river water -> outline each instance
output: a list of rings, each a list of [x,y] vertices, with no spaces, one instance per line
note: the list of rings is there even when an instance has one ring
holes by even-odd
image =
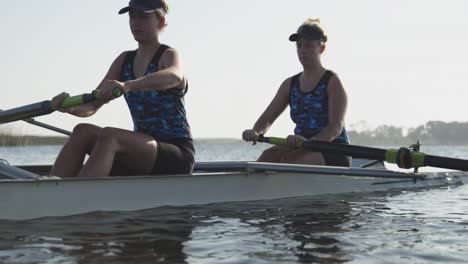
[[[182,207],[164,207],[135,212],[95,212],[76,216],[18,221],[0,220],[0,263],[465,263],[468,258],[468,186],[462,186],[414,190],[318,196],[255,202],[244,202]],[[196,143],[197,161],[232,160],[254,160],[267,145],[252,146],[241,142],[226,140],[203,140]],[[24,147],[0,148],[0,156],[13,164],[52,164],[61,146]],[[468,158],[468,147],[424,146],[423,151],[433,154]]]

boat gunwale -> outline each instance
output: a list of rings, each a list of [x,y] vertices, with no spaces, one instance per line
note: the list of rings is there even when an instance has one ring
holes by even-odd
[[[347,177],[386,179],[426,180],[430,179],[454,177],[455,176],[468,177],[466,173],[454,171],[448,172],[430,172],[420,173],[402,172],[383,169],[350,168],[326,166],[306,165],[282,164],[265,163],[244,161],[233,161],[229,162],[201,162],[197,163],[197,170],[192,174],[155,175],[120,176],[110,177],[88,178],[61,178],[50,176],[43,176],[37,179],[4,179],[0,180],[0,184],[26,182],[38,183],[47,182],[54,182],[58,184],[60,182],[105,181],[126,180],[138,180],[180,178],[192,178],[202,176],[224,176],[228,175],[233,176],[249,176],[253,174],[269,174],[280,173],[301,174],[320,175],[329,175]],[[25,169],[37,167],[46,167],[50,165],[27,165],[19,167]],[[210,171],[213,170],[221,170],[222,168],[226,171]],[[295,172],[292,168],[296,169]]]

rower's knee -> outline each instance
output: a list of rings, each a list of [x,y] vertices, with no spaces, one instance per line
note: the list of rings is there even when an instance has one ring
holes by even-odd
[[[73,132],[70,138],[70,141],[75,143],[72,144],[78,144],[86,149],[86,153],[90,153],[90,152],[94,145],[101,129],[100,127],[90,124],[81,123],[81,124],[76,125],[73,130]]]
[[[105,145],[105,146],[109,147],[113,147],[117,148],[118,146],[117,135],[118,131],[116,128],[106,127],[101,129],[97,138],[97,144]]]
[[[280,159],[283,151],[279,148],[275,147],[273,147],[263,151],[263,152],[260,156],[257,161],[260,162],[268,162],[275,163],[279,162]]]
[[[98,133],[101,128],[91,124],[81,123],[77,125],[76,125],[73,130],[72,136],[79,137],[84,137],[97,136]]]

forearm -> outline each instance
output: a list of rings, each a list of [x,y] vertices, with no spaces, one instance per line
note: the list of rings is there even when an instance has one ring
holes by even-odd
[[[146,76],[144,76],[135,80],[128,81],[124,84],[126,92],[130,91],[151,90],[164,90],[176,87],[180,85],[184,78],[183,74],[177,70],[173,69],[165,69]]]
[[[286,108],[288,104],[289,94],[289,78],[283,82],[275,96],[266,109],[259,118],[254,125],[253,130],[260,134],[266,134],[266,133],[270,127]]]
[[[254,126],[253,129],[255,131],[259,134],[266,134],[266,133],[272,124],[273,122],[269,120],[263,114],[257,121]]]
[[[98,109],[103,105],[101,104],[100,104],[92,102],[83,105],[72,107],[71,107],[68,109],[67,110],[68,113],[75,116],[84,118],[87,117],[91,116],[96,113]]]

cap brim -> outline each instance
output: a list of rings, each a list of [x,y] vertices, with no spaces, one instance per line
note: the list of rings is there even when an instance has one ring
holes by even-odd
[[[122,8],[118,13],[118,14],[122,14],[126,13],[130,11],[130,7],[127,6],[127,7]]]
[[[300,38],[301,39],[308,41],[317,40],[321,40],[322,38],[318,36],[307,36],[302,34],[296,33],[294,34],[292,34],[289,38],[289,40],[293,42],[297,42]]]
[[[121,9],[118,13],[119,14],[123,14],[128,12],[132,10],[137,11],[135,12],[148,13],[153,13],[157,11],[155,10],[141,10],[137,8],[132,8],[128,6],[129,7],[125,7]]]
[[[296,33],[294,34],[292,34],[289,38],[290,41],[292,42],[296,42],[300,37],[300,35]]]

